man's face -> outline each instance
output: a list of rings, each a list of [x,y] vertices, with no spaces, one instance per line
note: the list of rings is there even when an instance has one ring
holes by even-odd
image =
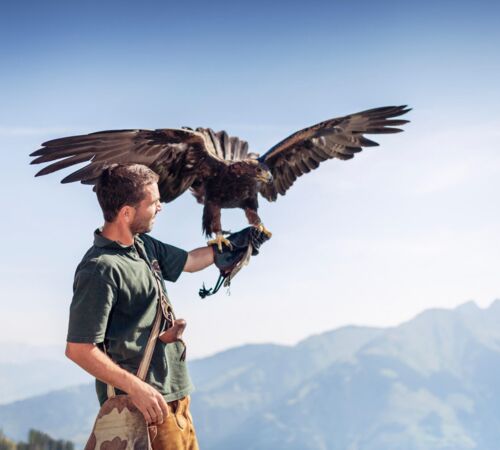
[[[130,225],[130,229],[133,234],[144,233],[151,231],[154,221],[156,215],[161,209],[160,196],[157,184],[155,183],[149,185],[144,188],[144,197],[137,207],[134,208],[135,214],[132,222]]]

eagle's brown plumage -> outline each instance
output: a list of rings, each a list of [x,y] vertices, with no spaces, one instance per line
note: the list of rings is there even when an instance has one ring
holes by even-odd
[[[400,132],[399,126],[409,121],[394,118],[411,110],[405,106],[393,106],[372,109],[346,116],[325,121],[296,132],[277,144],[262,156],[248,153],[248,143],[236,137],[229,137],[225,131],[216,133],[207,128],[189,129],[125,130],[106,131],[57,139],[43,143],[42,148],[29,155],[35,157],[31,164],[51,163],[35,175],[40,176],[84,162],[88,164],[64,178],[61,183],[79,181],[85,184],[94,184],[104,168],[115,163],[139,163],[148,166],[159,175],[159,190],[162,202],[170,202],[189,189],[200,203],[204,203],[203,228],[207,235],[221,232],[220,213],[221,208],[244,208],[249,223],[259,225],[257,192],[270,201],[275,201],[279,195],[284,195],[298,177],[318,167],[321,162],[334,158],[345,160],[351,158],[363,148],[379,145],[363,136],[367,134],[380,134]]]

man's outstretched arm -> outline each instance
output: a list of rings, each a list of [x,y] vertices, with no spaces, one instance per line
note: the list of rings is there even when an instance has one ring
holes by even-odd
[[[208,246],[195,249],[189,252],[183,271],[188,272],[196,272],[201,270],[205,268],[214,263],[214,251],[212,246]]]
[[[68,342],[66,348],[66,356],[96,378],[121,390],[129,394],[134,403],[144,416],[148,423],[162,423],[164,419],[169,413],[167,404],[162,395],[151,386],[144,382],[134,375],[123,369],[115,363],[94,344],[90,343],[78,343]]]

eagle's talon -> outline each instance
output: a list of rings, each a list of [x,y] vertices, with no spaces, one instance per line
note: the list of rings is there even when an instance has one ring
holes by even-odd
[[[272,236],[272,232],[271,232],[267,229],[265,227],[262,222],[255,227],[260,231],[260,232],[265,234],[268,238],[271,238]]]
[[[217,233],[215,238],[207,242],[207,245],[217,245],[218,250],[222,253],[222,247],[223,243],[225,245],[231,249],[233,248],[232,244],[229,240],[224,237],[222,233]]]

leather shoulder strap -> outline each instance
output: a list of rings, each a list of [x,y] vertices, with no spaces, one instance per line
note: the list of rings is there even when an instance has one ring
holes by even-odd
[[[136,249],[141,257],[146,263],[152,273],[156,283],[157,297],[157,310],[148,341],[136,375],[142,380],[145,380],[149,368],[156,343],[160,330],[162,316],[164,315],[163,310],[163,304],[166,302],[168,306],[168,301],[163,290],[158,276],[152,268],[148,258],[140,248],[140,247],[136,245]],[[107,392],[108,398],[116,396],[115,388],[109,384],[107,386]]]

